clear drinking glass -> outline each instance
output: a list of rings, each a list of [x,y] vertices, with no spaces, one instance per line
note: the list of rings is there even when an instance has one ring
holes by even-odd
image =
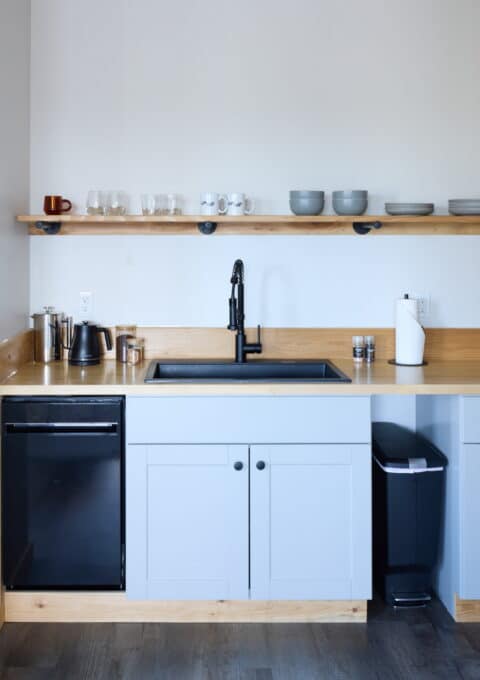
[[[86,207],[86,211],[88,215],[104,215],[105,205],[105,199],[102,191],[94,190],[90,190],[87,195]]]
[[[171,193],[167,195],[167,214],[173,216],[182,214],[182,203],[180,195]]]
[[[109,191],[107,195],[107,202],[106,215],[117,216],[125,215],[127,211],[128,198],[125,192],[121,191]]]
[[[154,194],[154,215],[163,215],[167,214],[167,196],[164,194]]]
[[[155,203],[155,196],[152,194],[141,194],[141,201],[142,215],[147,216],[154,215],[156,206]]]

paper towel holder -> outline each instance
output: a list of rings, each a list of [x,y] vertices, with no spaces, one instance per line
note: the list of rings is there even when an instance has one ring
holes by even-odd
[[[402,367],[419,367],[428,365],[428,361],[424,361],[421,363],[415,364],[411,364],[399,363],[394,359],[389,359],[387,362],[388,364],[397,366]]]

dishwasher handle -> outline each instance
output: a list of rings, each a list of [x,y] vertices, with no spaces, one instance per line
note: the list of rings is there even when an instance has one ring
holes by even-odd
[[[119,423],[113,422],[52,422],[46,423],[42,422],[34,423],[30,422],[26,423],[12,423],[6,422],[5,426],[7,434],[54,433],[89,434],[112,434],[117,433],[119,427]]]

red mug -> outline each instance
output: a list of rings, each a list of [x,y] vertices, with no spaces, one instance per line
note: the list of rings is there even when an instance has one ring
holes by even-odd
[[[72,207],[72,203],[67,199],[62,198],[62,196],[54,195],[47,195],[44,199],[44,210],[45,214],[50,215],[59,215],[66,212],[70,211]]]

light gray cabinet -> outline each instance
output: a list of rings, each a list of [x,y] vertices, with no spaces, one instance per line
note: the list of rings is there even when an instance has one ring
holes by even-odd
[[[129,445],[127,452],[126,483],[127,553],[127,595],[134,599],[172,599],[179,600],[244,599],[248,597],[248,446],[207,445]]]
[[[263,445],[249,447],[241,445],[129,445],[127,456],[127,595],[134,599],[294,599],[365,599],[371,597],[370,453],[368,445]]]
[[[365,599],[371,597],[371,519],[370,400],[365,397],[214,397],[130,397],[127,401],[126,526],[127,576],[127,597],[134,599],[208,600],[213,599]]]
[[[480,508],[480,444],[464,444],[461,451],[460,458],[461,462],[460,469],[460,590],[459,595],[465,599],[480,599],[480,549],[479,530]]]
[[[480,397],[474,396],[461,398],[460,412],[461,416],[461,443],[459,461],[459,545],[460,549],[459,570],[459,596],[464,599],[480,599],[480,545],[478,527],[480,512]]]
[[[371,500],[370,449],[369,445],[279,445],[251,447],[251,596],[255,599],[365,599],[371,597]]]
[[[437,594],[454,618],[457,612],[456,597],[465,600],[480,600],[480,546],[479,535],[480,501],[480,396],[437,396],[422,396],[417,398],[417,426],[420,432],[436,444],[448,459],[446,474],[445,516],[442,525],[442,541],[435,585]]]

